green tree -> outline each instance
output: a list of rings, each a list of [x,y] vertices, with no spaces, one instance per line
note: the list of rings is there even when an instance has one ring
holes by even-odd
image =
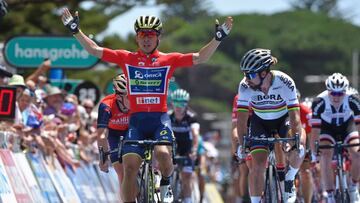
[[[149,0],[94,0],[90,1],[80,0],[8,0],[8,13],[0,22],[0,41],[15,35],[28,34],[67,34],[69,33],[60,21],[61,9],[66,6],[73,12],[77,10],[79,11],[81,26],[86,33],[96,34],[100,33],[106,29],[110,20],[134,7],[134,6],[146,4]],[[88,6],[83,6],[86,1]]]
[[[176,17],[180,18],[187,22],[193,22],[197,19],[199,18],[208,17],[211,13],[211,4],[206,0],[184,0],[180,1],[174,0],[157,0],[158,5],[159,4],[163,4],[167,7],[165,8],[167,9],[163,10],[162,14],[165,19]]]
[[[341,13],[340,12],[338,8],[338,4],[339,0],[290,0],[290,4],[291,4],[293,8],[298,9],[302,9],[309,10],[315,12],[322,12],[331,15],[340,16]]]

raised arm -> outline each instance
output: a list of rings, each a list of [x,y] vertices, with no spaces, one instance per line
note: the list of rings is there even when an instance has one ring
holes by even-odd
[[[103,54],[103,48],[99,46],[92,40],[87,36],[80,30],[79,17],[78,13],[76,10],[74,17],[72,15],[69,10],[65,8],[62,13],[62,18],[61,18],[64,25],[71,31],[73,35],[79,42],[86,51],[90,54],[98,58],[101,58]]]
[[[198,64],[207,62],[216,50],[218,46],[219,46],[222,39],[223,39],[229,34],[231,29],[232,29],[233,21],[232,17],[229,16],[222,25],[219,25],[218,19],[217,21],[216,19],[215,28],[215,36],[210,42],[200,49],[200,51],[196,53],[194,53],[193,58],[193,62],[195,65]]]

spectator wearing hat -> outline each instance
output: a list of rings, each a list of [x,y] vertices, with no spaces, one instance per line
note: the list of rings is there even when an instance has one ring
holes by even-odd
[[[0,65],[0,86],[2,85],[6,85],[7,83],[5,79],[5,78],[9,78],[12,77],[13,74],[11,72],[7,71],[5,66]]]
[[[23,93],[26,87],[23,76],[16,74],[14,74],[10,79],[8,85],[16,87],[16,102],[15,113],[15,117],[14,124],[18,125],[16,126],[20,128],[22,128],[19,126],[23,125],[23,120],[21,112],[19,108],[19,103],[18,105],[19,100]]]
[[[46,86],[47,94],[44,99],[46,106],[43,113],[45,114],[43,115],[57,114],[59,113],[64,102],[64,96],[62,92],[58,87],[48,85]]]
[[[16,74],[14,74],[10,79],[8,84],[9,86],[13,86],[17,88],[16,91],[16,95],[17,101],[21,96],[26,87],[26,84],[25,84],[23,76]]]

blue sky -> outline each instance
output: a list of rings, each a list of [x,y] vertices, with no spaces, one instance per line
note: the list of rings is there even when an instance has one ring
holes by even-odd
[[[264,13],[269,14],[286,10],[290,8],[289,0],[208,0],[212,6],[213,10],[217,12],[222,15],[228,15],[246,13]],[[154,7],[138,7],[131,10],[122,15],[115,18],[110,22],[110,26],[100,37],[105,35],[110,34],[116,33],[123,37],[127,36],[129,33],[133,32],[133,23],[138,16],[147,14],[151,15],[155,15],[159,16],[160,12],[164,8],[160,6]],[[360,27],[360,0],[339,0],[339,6],[342,12],[345,13],[347,18],[351,19],[352,22]]]

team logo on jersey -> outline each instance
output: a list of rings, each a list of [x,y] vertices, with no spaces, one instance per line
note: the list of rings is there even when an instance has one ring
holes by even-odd
[[[146,67],[132,66],[127,64],[126,66],[128,74],[129,80],[129,85],[130,93],[131,95],[142,94],[165,94],[166,92],[167,82],[168,84],[167,76],[170,69],[170,66],[158,67]]]
[[[137,97],[136,99],[136,103],[139,104],[160,104],[160,97]]]
[[[270,95],[257,95],[252,97],[252,100],[255,101],[271,100],[281,101],[283,100],[281,96],[282,95],[276,94],[278,95],[272,94],[268,94]]]
[[[127,117],[124,117],[120,118],[112,119],[110,120],[111,124],[116,125],[127,125],[129,122],[129,118]]]
[[[292,81],[288,78],[282,75],[281,74],[280,79],[287,87],[293,91],[294,91],[295,87]]]
[[[135,78],[138,79],[143,79],[143,74],[139,71],[135,71]]]

